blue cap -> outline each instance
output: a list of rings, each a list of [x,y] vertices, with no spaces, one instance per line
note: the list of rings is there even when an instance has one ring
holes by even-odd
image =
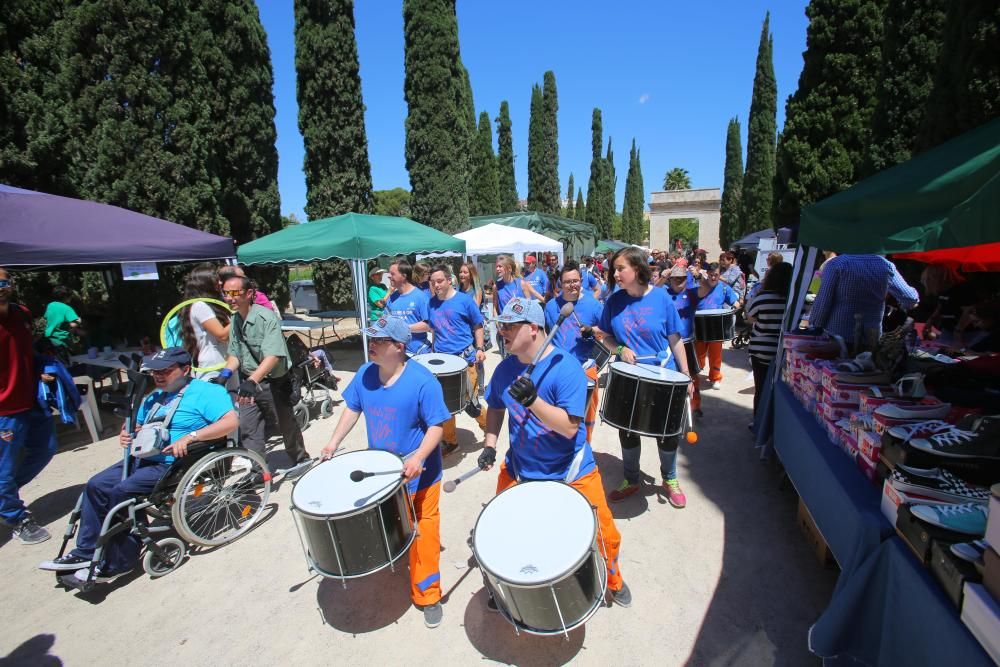
[[[515,297],[508,302],[501,313],[495,320],[506,323],[526,322],[531,323],[541,326],[545,325],[544,311],[539,301],[519,297]]]
[[[369,337],[387,337],[397,342],[407,344],[411,338],[411,334],[408,326],[402,318],[390,316],[388,317],[381,317],[364,330]]]
[[[177,346],[164,349],[148,356],[144,357],[141,369],[144,372],[155,370],[163,370],[175,365],[191,365],[191,355],[182,347]]]

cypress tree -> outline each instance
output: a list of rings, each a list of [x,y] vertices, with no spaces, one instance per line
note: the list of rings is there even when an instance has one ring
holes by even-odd
[[[459,59],[459,65],[462,77],[456,83],[457,104],[462,112],[461,117],[467,146],[465,152],[467,163],[467,191],[471,200],[471,191],[474,171],[476,167],[475,162],[476,147],[478,142],[478,132],[471,80],[468,71]]]
[[[576,203],[574,207],[574,218],[579,221],[586,221],[586,207],[583,196],[582,188],[578,188]]]
[[[572,173],[570,173],[568,183],[566,199],[567,205],[563,214],[565,218],[573,218],[574,208],[573,210],[574,201],[573,199],[575,190],[574,183],[574,177]]]
[[[297,93],[299,108],[299,127],[304,139],[305,153],[304,167],[307,189],[305,211],[310,220],[322,219],[350,212],[369,213],[373,211],[373,196],[355,32],[353,0],[295,0]],[[312,274],[322,307],[339,308],[354,303],[349,265],[341,260],[317,263]]]
[[[641,243],[644,238],[648,239],[648,232],[645,228],[645,213],[644,182],[642,174],[641,161],[641,149],[637,148],[636,152],[635,169],[635,187],[634,191],[636,215],[635,222],[635,233],[636,239],[635,243]]]
[[[769,13],[766,13],[760,38],[748,125],[748,141],[746,171],[742,186],[742,207],[740,221],[737,231],[740,235],[772,227],[773,186],[775,161],[777,87],[774,74],[772,53],[773,43],[769,28]]]
[[[543,121],[541,127],[541,175],[542,199],[544,207],[543,212],[559,215],[561,211],[559,175],[558,170],[559,163],[558,144],[558,123],[557,119],[558,103],[556,84],[554,72],[546,71],[543,77],[542,106]]]
[[[467,226],[469,207],[468,184],[468,105],[461,103],[460,91],[466,88],[465,74],[459,55],[458,32],[454,0],[403,0],[405,55],[404,95],[408,105],[408,115],[406,121],[406,163],[411,183],[411,210],[415,220],[449,233],[456,233]]]
[[[603,224],[598,220],[600,208],[599,201],[600,196],[599,192],[600,188],[603,161],[601,155],[603,144],[602,117],[600,108],[594,108],[592,114],[592,159],[588,184],[586,215],[586,222],[596,225],[601,238],[608,238]]]
[[[640,204],[636,197],[637,180],[636,167],[636,149],[635,140],[633,139],[629,157],[629,167],[627,172],[621,221],[621,239],[627,243],[636,243],[638,234],[641,229],[641,208],[636,209]]]
[[[512,133],[508,102],[505,100],[501,102],[499,115],[496,120],[497,124],[500,201],[501,212],[513,212],[519,210],[519,196],[517,191],[514,167],[514,156],[512,142]]]
[[[612,223],[616,218],[616,190],[617,178],[614,163],[614,157],[612,147],[612,139],[609,135],[606,154],[603,162],[600,195],[601,215],[604,227],[611,234]]]
[[[1000,116],[1000,5],[994,0],[967,0],[948,3],[942,43],[934,85],[928,101],[922,128],[917,141],[919,150],[926,150]]]
[[[813,0],[806,9],[809,22],[804,63],[797,90],[787,101],[784,128],[778,146],[776,164],[774,226],[784,226],[796,223],[802,207],[849,187],[858,179],[865,157],[865,148],[870,138],[871,117],[875,104],[875,85],[881,58],[883,0]]]
[[[912,157],[917,136],[922,126],[926,105],[932,89],[939,56],[947,2],[943,0],[890,0],[885,12],[881,70],[876,89],[876,107],[872,119],[872,136],[862,174],[867,175],[905,161]]]
[[[733,117],[729,122],[727,132],[725,165],[724,170],[724,180],[720,211],[720,247],[726,249],[743,235],[740,225],[740,209],[742,198],[743,172],[740,124],[737,118]]]
[[[489,114],[485,111],[480,114],[476,148],[474,155],[472,186],[470,193],[470,215],[486,215],[500,213],[500,200],[497,159],[493,152],[492,143],[492,133]]]
[[[544,199],[543,150],[544,135],[543,130],[543,95],[541,87],[537,84],[533,84],[531,97],[528,138],[528,184],[527,205],[528,211],[546,212],[546,203]]]

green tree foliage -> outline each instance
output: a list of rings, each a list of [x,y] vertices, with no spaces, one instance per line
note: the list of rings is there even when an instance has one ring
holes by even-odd
[[[927,107],[917,144],[919,150],[926,150],[1000,116],[1000,5],[994,0],[966,0],[959,2],[948,2],[942,44],[933,88],[927,103]]]
[[[601,215],[606,228],[610,229],[612,221],[616,219],[617,214],[616,201],[616,192],[617,178],[614,163],[614,156],[612,148],[612,139],[609,135],[606,154],[603,161],[600,193]]]
[[[644,195],[639,157],[634,138],[630,152],[629,166],[626,181],[622,213],[621,234],[620,238],[623,242],[638,244],[642,240],[643,228]]]
[[[742,152],[740,124],[738,118],[733,117],[729,122],[727,132],[725,165],[724,170],[724,181],[721,200],[720,217],[720,247],[727,250],[733,242],[739,239],[742,235],[740,228],[740,212],[742,197],[743,175]]]
[[[881,60],[884,0],[813,0],[805,10],[809,20],[804,64],[796,92],[787,100],[784,129],[778,145],[776,164],[774,226],[785,226],[796,222],[802,207],[842,190],[856,182],[862,168],[870,135],[871,116],[875,106],[875,87]]]
[[[574,207],[574,216],[577,221],[586,221],[586,207],[582,191],[582,188],[578,188],[576,203]]]
[[[558,127],[558,98],[554,71],[545,71],[543,78],[542,107],[543,120],[542,127],[542,159],[541,170],[542,200],[545,207],[544,212],[559,215],[561,211],[561,204],[559,174]]]
[[[468,87],[465,69],[460,60],[455,0],[403,0],[405,60],[404,94],[409,108],[406,123],[406,163],[411,183],[411,211],[417,221],[449,233],[455,233],[467,226],[469,210],[468,181],[468,156],[471,98],[465,103]]]
[[[470,192],[470,215],[487,215],[501,213],[497,159],[493,152],[491,123],[488,113],[484,111],[480,115],[477,140],[474,154],[472,184],[472,188]]]
[[[748,233],[772,227],[773,187],[775,159],[777,89],[772,59],[773,41],[769,29],[769,12],[765,17],[760,38],[748,125],[748,140],[746,170],[742,185],[742,204],[736,238]]]
[[[688,170],[678,167],[674,167],[665,174],[663,181],[663,189],[669,191],[691,189],[691,182]]]
[[[566,197],[566,207],[563,211],[564,218],[573,218],[574,210],[574,196],[575,190],[574,181],[574,177],[572,173],[570,173],[569,178]]]
[[[399,217],[411,217],[410,210],[410,195],[409,191],[403,188],[395,188],[387,190],[378,190],[374,191],[374,213],[380,215]]]
[[[916,138],[922,125],[928,99],[932,89],[939,56],[947,2],[943,0],[889,0],[885,13],[881,68],[876,87],[876,106],[872,117],[871,136],[862,175],[866,176],[907,160],[913,155]]]
[[[368,155],[352,0],[295,0],[296,30],[297,95],[299,107],[299,127],[304,139],[305,155],[304,167],[307,189],[305,210],[310,220],[324,219],[350,212],[369,213],[373,210],[371,173]],[[316,264],[312,274],[322,308],[350,308],[354,301],[349,265],[340,259]]]
[[[586,222],[596,225],[600,238],[609,238],[611,232],[610,225],[610,219],[605,220],[603,216],[604,208],[601,200],[602,194],[604,163],[601,153],[603,146],[602,114],[600,108],[595,108],[592,113],[592,159],[588,184],[586,212]]]
[[[699,224],[697,218],[679,218],[677,219],[670,219],[668,222],[670,239],[680,238],[685,247],[690,247],[692,243],[699,241]]]
[[[531,96],[528,137],[528,182],[527,207],[528,211],[545,212],[546,203],[543,197],[544,186],[543,163],[543,145],[544,139],[543,126],[544,122],[543,113],[543,95],[542,88],[537,84],[533,84]]]
[[[512,133],[508,102],[505,100],[501,102],[499,115],[496,120],[498,141],[498,162],[501,212],[513,212],[519,210],[519,196],[517,191],[514,167],[514,155],[512,143]]]

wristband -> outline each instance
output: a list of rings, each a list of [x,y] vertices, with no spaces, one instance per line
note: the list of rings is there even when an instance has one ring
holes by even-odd
[[[232,370],[228,368],[225,368],[218,374],[222,377],[226,379],[230,378],[233,374]]]
[[[620,356],[625,346],[624,344],[619,344],[616,349],[616,355]]]

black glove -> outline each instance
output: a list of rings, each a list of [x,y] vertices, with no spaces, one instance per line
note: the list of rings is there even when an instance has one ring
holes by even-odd
[[[508,390],[509,394],[524,407],[529,407],[537,399],[537,390],[534,384],[529,377],[519,376],[511,385]]]
[[[582,337],[588,338],[593,337],[593,327],[589,326],[581,326],[580,331]]]
[[[494,465],[496,460],[496,447],[485,447],[478,458],[478,466],[480,470],[486,470]]]
[[[242,398],[255,398],[261,391],[259,384],[250,379],[247,379],[240,384],[238,391],[238,396]]]

